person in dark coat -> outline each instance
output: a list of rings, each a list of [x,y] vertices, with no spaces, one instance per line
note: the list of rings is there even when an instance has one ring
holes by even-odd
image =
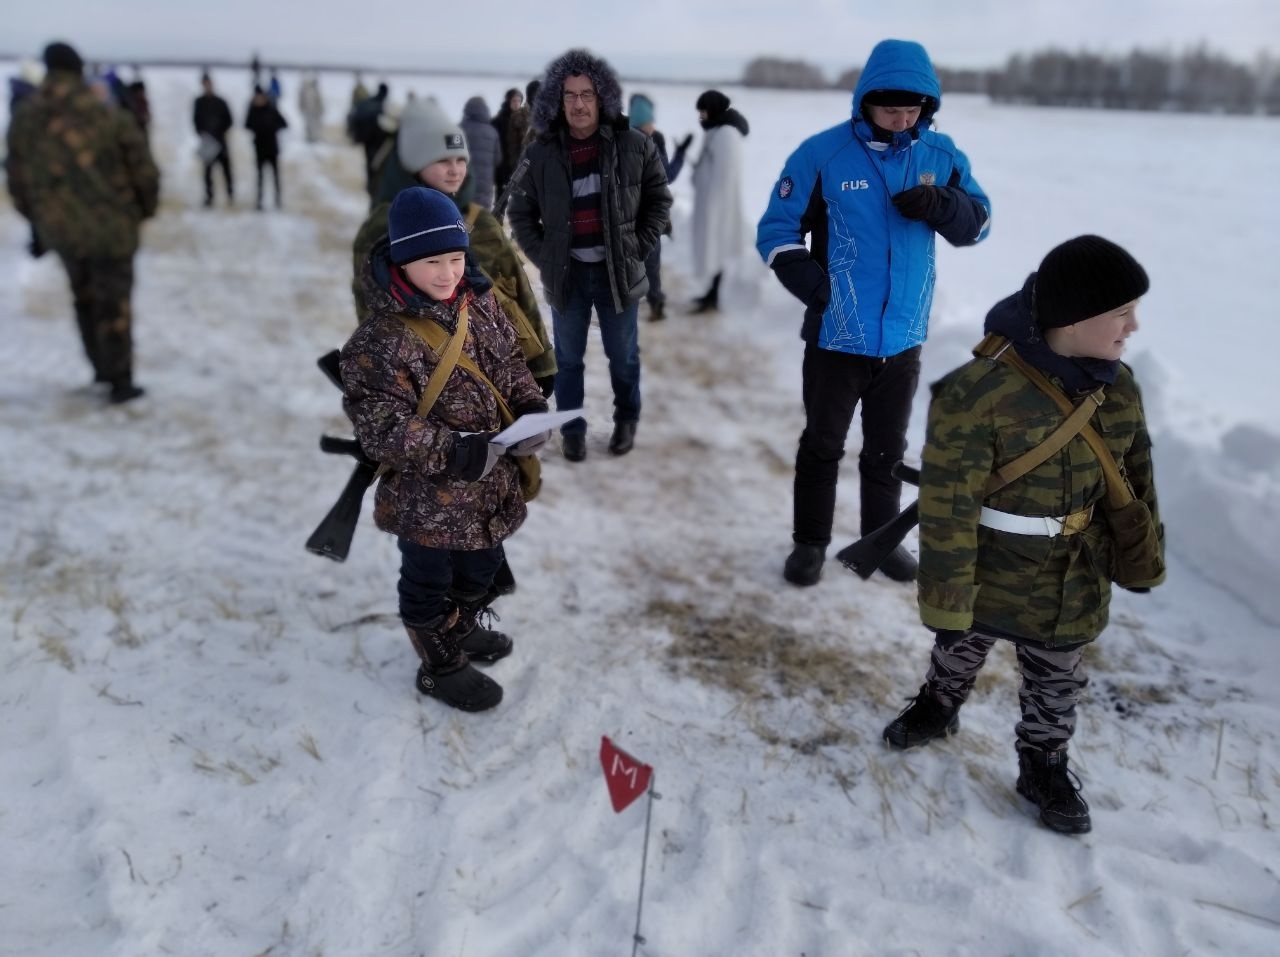
[[[195,100],[193,110],[193,124],[196,132],[201,138],[200,154],[204,163],[205,207],[213,206],[213,167],[218,166],[222,169],[228,205],[234,202],[233,177],[226,136],[234,124],[227,102],[215,94],[211,77],[206,72],[201,79],[203,94]]]
[[[482,97],[474,96],[466,101],[462,117],[459,124],[466,138],[470,156],[470,171],[475,184],[475,201],[487,210],[492,208],[495,195],[495,172],[503,160],[502,144],[498,132],[493,125],[489,108]]]
[[[495,169],[494,178],[494,186],[495,196],[500,195],[505,187],[523,146],[522,140],[512,142],[513,128],[511,122],[513,115],[521,111],[523,102],[523,94],[515,87],[506,91],[502,105],[491,121],[493,126],[498,133],[501,150],[501,160]]]
[[[245,127],[253,133],[257,175],[257,191],[256,208],[262,211],[264,204],[263,177],[265,167],[270,166],[274,185],[276,207],[280,208],[282,204],[278,161],[279,151],[278,135],[288,124],[269,95],[258,86],[255,91],[246,116]]]
[[[45,50],[46,78],[36,92],[18,105],[7,134],[7,184],[16,210],[32,223],[41,248],[57,253],[68,275],[82,341],[97,382],[110,384],[110,402],[126,402],[141,396],[144,390],[133,382],[132,315],[133,258],[139,246],[141,222],[155,214],[159,195],[159,172],[137,123],[124,111],[100,101],[83,78],[83,63],[76,50],[64,43],[52,43]]]
[[[539,136],[525,148],[528,169],[511,183],[509,217],[517,242],[539,269],[547,301],[552,307],[557,372],[554,389],[558,410],[581,409],[584,398],[584,359],[593,308],[597,316],[614,394],[614,427],[608,451],[619,456],[632,450],[641,409],[640,364],[637,323],[638,302],[647,292],[645,261],[667,226],[672,198],[654,141],[631,127],[622,112],[622,93],[616,74],[606,61],[584,50],[572,50],[550,63],[533,109],[533,125]],[[580,418],[562,427],[564,457],[577,463],[586,457],[586,421]]]
[[[632,95],[629,102],[628,113],[631,126],[651,137],[659,153],[669,184],[674,182],[683,168],[686,153],[692,141],[692,134],[687,134],[676,146],[674,156],[669,157],[664,135],[656,129],[653,102],[647,95],[637,93]],[[645,261],[646,273],[649,284],[647,299],[650,309],[649,321],[662,320],[665,316],[665,297],[661,282],[661,243],[657,243]],[[669,223],[663,234],[670,236],[671,231]]]

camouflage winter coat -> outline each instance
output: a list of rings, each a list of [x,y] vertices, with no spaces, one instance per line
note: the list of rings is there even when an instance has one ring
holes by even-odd
[[[925,626],[962,631],[975,624],[1053,647],[1089,642],[1099,635],[1109,619],[1111,544],[1102,506],[1106,489],[1102,468],[1085,440],[1078,435],[1047,461],[983,501],[983,490],[992,472],[1043,442],[1065,417],[1054,402],[1012,366],[980,357],[953,371],[934,386],[921,471],[919,606]],[[1120,364],[1113,384],[1105,387],[1105,401],[1091,420],[1139,497],[1146,502],[1159,527],[1151,453],[1139,390],[1129,367]],[[981,505],[1024,516],[1061,516],[1096,505],[1090,525],[1080,534],[1054,537],[1012,534],[978,526]]]
[[[472,269],[454,303],[440,303],[414,291],[390,262],[385,238],[374,247],[364,275],[371,316],[342,348],[341,371],[345,393],[344,408],[366,453],[394,470],[384,475],[375,494],[375,522],[382,530],[424,546],[454,550],[475,550],[497,546],[520,526],[526,515],[515,460],[503,457],[486,477],[474,483],[451,477],[446,472],[455,432],[492,432],[503,428],[497,402],[491,390],[458,365],[450,374],[435,405],[425,418],[417,414],[419,400],[438,358],[397,316],[431,317],[449,332],[455,331],[460,303],[467,300],[469,331],[463,350],[494,383],[514,411],[546,410],[546,404],[519,351],[512,328],[479,271]]]
[[[531,372],[537,378],[553,376],[557,370],[554,352],[533,290],[523,265],[497,219],[486,209],[463,199],[460,208],[470,225],[470,252],[485,276],[515,302],[527,321],[523,322],[512,316],[521,348]],[[389,201],[384,201],[374,207],[359,230],[353,244],[354,295],[358,321],[363,322],[370,314],[362,279],[365,261],[374,244],[388,234]]]
[[[78,74],[56,70],[15,112],[8,133],[8,187],[17,210],[32,223],[43,246],[69,258],[129,258],[138,250],[140,222],[156,212],[159,190],[159,174],[139,125],[129,112],[102,103]]]

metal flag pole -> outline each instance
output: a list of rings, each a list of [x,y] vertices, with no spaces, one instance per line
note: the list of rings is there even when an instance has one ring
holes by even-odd
[[[651,816],[654,798],[661,798],[654,790],[656,779],[656,771],[651,778],[648,793],[648,799],[641,874],[637,906],[637,915],[635,931],[633,938],[633,946],[632,957],[636,957],[639,947],[646,942],[640,932],[641,922],[641,914],[647,866],[647,853],[649,840]]]

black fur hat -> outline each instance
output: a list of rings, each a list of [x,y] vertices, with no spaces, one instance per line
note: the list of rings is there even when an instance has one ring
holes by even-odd
[[[621,87],[616,73],[607,61],[583,49],[573,49],[551,62],[548,66],[532,108],[531,124],[538,133],[544,133],[563,123],[562,101],[564,82],[570,75],[588,76],[599,99],[600,109],[600,122],[604,124],[616,120],[623,112]]]

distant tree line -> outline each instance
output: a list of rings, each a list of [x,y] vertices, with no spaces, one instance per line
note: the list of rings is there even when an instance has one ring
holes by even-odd
[[[1265,52],[1249,67],[1200,46],[1178,54],[1134,50],[1127,55],[1113,56],[1053,49],[1011,56],[1003,68],[985,70],[937,68],[944,92],[986,93],[996,101],[1040,105],[1199,112],[1280,115],[1280,61]],[[854,89],[861,69],[846,70],[831,83],[820,68],[802,61],[760,57],[751,61],[744,70],[743,82],[746,86],[797,89]]]

